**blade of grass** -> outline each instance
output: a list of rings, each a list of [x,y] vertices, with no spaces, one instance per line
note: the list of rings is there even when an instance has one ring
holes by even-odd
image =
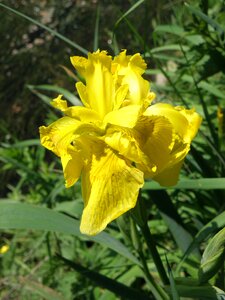
[[[88,51],[76,43],[72,41],[56,31],[47,26],[32,18],[16,10],[15,10],[8,6],[4,4],[0,3],[0,7],[2,7],[15,14],[21,17],[38,26],[44,29],[52,34],[52,35],[57,37],[68,44],[69,45],[80,51],[81,53],[86,54],[88,53]]]

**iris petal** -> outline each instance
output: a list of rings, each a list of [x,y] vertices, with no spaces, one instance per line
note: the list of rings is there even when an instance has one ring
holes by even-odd
[[[142,105],[144,100],[148,100],[150,101],[152,97],[148,98],[150,87],[150,83],[142,77],[142,73],[143,74],[147,66],[140,54],[138,53],[132,56],[126,56],[126,49],[119,54],[119,55],[114,58],[113,62],[112,69],[116,76],[119,84],[123,85],[126,84],[129,88],[129,92],[127,96],[127,104],[135,104]]]
[[[80,177],[84,162],[80,153],[71,147],[71,149],[68,149],[67,153],[61,156],[61,161],[63,169],[65,181],[66,182],[65,184],[67,188],[68,188],[75,184],[79,178]]]
[[[81,74],[85,78],[86,86],[80,83],[77,84],[78,91],[84,103],[97,112],[102,119],[105,114],[113,110],[115,93],[115,87],[112,73],[111,72],[111,62],[112,60],[110,56],[108,56],[106,51],[98,51],[93,53],[89,53],[88,60],[80,60],[79,57],[72,57],[71,60],[74,66]]]
[[[146,178],[153,178],[157,174],[163,170],[166,166],[171,157],[170,156],[171,150],[173,146],[174,142],[174,134],[172,125],[169,120],[161,116],[142,116],[134,129],[138,131],[140,138],[141,136],[140,142],[140,146],[142,150],[151,162],[155,167],[155,169],[149,169],[148,165],[142,163],[137,166],[144,171]]]
[[[107,114],[104,119],[104,123],[107,124],[107,123],[117,125],[126,127],[131,128],[135,126],[140,115],[142,111],[142,107],[139,105],[131,105],[129,106],[125,106],[118,110],[115,110]]]
[[[130,162],[117,154],[103,143],[95,147],[91,160],[84,170],[82,177],[82,191],[85,205],[82,217],[80,229],[82,233],[93,235],[97,234],[105,228],[108,223],[135,206],[137,199],[139,189],[143,186],[144,181],[142,172],[136,168],[132,166]]]
[[[190,143],[196,134],[201,122],[201,118],[193,109],[191,110],[187,110],[182,107],[173,107],[172,105],[164,103],[158,103],[156,104],[151,106],[145,111],[144,115],[160,115],[166,117],[172,124],[173,125],[175,130],[179,135],[186,143]]]
[[[79,121],[69,117],[64,117],[54,122],[50,125],[48,127],[42,126],[40,128],[40,132],[41,144],[48,149],[52,151],[57,155],[60,156],[66,153],[67,153],[67,147],[71,144],[74,139],[74,131],[79,127],[80,123]]]
[[[179,177],[180,170],[182,166],[183,162],[183,160],[182,160],[177,163],[173,165],[172,166],[167,168],[163,171],[154,177],[154,180],[158,182],[160,185],[165,186],[171,186],[176,185],[177,182]]]

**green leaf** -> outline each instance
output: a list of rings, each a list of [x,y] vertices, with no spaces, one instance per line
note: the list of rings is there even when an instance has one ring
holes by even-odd
[[[202,39],[201,35],[191,34],[190,33],[185,31],[183,27],[178,25],[172,24],[174,25],[159,25],[155,27],[154,33],[162,32],[163,33],[168,33],[173,34],[178,36],[182,39],[184,39],[191,43],[191,44],[198,45],[204,42],[203,37]],[[183,48],[183,45],[182,46]]]
[[[198,83],[198,87],[202,88],[203,89],[213,95],[219,98],[224,99],[225,99],[225,96],[223,91],[219,90],[216,86],[205,81],[202,81]],[[184,81],[193,84],[194,84],[194,81],[192,76],[185,74],[180,78]]]
[[[33,89],[33,86],[27,85],[28,89],[30,89],[30,91],[34,94],[46,104],[52,108],[52,105],[50,103],[52,100],[52,98],[47,96],[44,94],[37,91]]]
[[[225,228],[224,228],[218,232],[210,241],[205,250],[203,254],[199,271],[199,279],[201,283],[206,282],[211,278],[223,267],[223,263],[225,258]]]
[[[225,34],[225,33],[222,27],[215,21],[202,12],[203,11],[198,10],[192,6],[187,3],[185,3],[186,7],[194,14],[197,16],[202,20],[212,27],[215,31],[217,31],[220,36],[224,36]]]
[[[225,178],[202,178],[200,179],[180,179],[177,185],[169,187],[160,186],[157,182],[152,181],[150,182],[146,182],[143,188],[143,190],[155,190],[174,189],[194,190],[208,190],[225,189]]]
[[[181,51],[181,46],[178,44],[169,44],[171,45],[166,45],[158,47],[156,47],[152,49],[151,48],[151,52],[152,54],[160,52],[169,51]],[[184,51],[188,51],[189,49],[189,47],[187,46],[182,46],[182,48]]]
[[[176,285],[177,290],[180,297],[186,297],[202,299],[207,300],[224,300],[225,298],[225,292],[218,288],[213,286],[207,285],[201,286],[181,285]]]
[[[183,253],[187,250],[191,243],[192,243],[193,239],[190,233],[186,230],[182,220],[175,207],[171,199],[166,191],[153,191],[151,190],[147,193],[150,195],[151,199],[157,207],[163,219],[167,225],[177,244]],[[194,254],[197,254],[197,250],[196,253]]]
[[[140,263],[135,256],[133,256],[127,248],[121,243],[117,240],[112,237],[107,233],[103,232],[96,236],[86,236],[80,233],[79,226],[80,226],[80,222],[68,216],[58,212],[51,210],[47,208],[35,206],[27,204],[17,203],[0,202],[0,229],[21,229],[42,230],[58,232],[76,236],[85,240],[91,240],[95,242],[99,243],[111,249],[130,260],[135,264],[140,265]]]
[[[224,300],[225,298],[225,292],[222,290],[216,287],[209,284],[205,284],[200,286],[199,283],[198,279],[194,278],[187,278],[184,277],[180,278],[175,278],[176,287],[179,295],[181,297],[188,297],[201,299],[208,300]],[[166,286],[165,288],[167,289],[170,294],[172,294],[171,288]]]
[[[40,146],[40,140],[38,139],[28,139],[30,140],[26,140],[19,142],[17,142],[13,144],[1,143],[1,147],[2,146],[5,148],[21,148],[33,146]]]
[[[28,87],[32,90],[38,90],[53,91],[58,94],[62,94],[72,105],[78,106],[82,106],[82,104],[80,100],[72,93],[65,89],[57,86],[45,84],[46,85],[38,85],[34,86],[30,85]]]
[[[155,28],[154,32],[160,32],[169,33],[181,36],[184,32],[184,31],[183,27],[176,25],[159,25]]]
[[[79,45],[77,43],[73,42],[61,34],[47,26],[32,18],[18,11],[13,9],[8,6],[1,3],[0,2],[0,7],[2,7],[25,19],[34,24],[44,29],[52,34],[52,35],[57,37],[65,42],[76,49],[85,54],[89,53],[88,52],[88,51]]]
[[[171,268],[167,259],[167,256],[166,258],[167,267],[169,276],[170,287],[171,289],[172,300],[180,300],[180,299],[177,289],[173,274]]]
[[[211,234],[215,232],[219,229],[225,226],[225,211],[219,215],[217,216],[204,226],[197,234],[193,240],[193,241],[187,250],[177,268],[178,269],[180,268],[182,264],[191,252],[203,241]]]
[[[150,299],[147,295],[140,291],[133,288],[131,288],[113,279],[108,278],[108,277],[81,265],[75,262],[69,260],[61,256],[58,256],[60,260],[61,260],[67,265],[78,272],[86,278],[88,278],[96,284],[96,285],[109,290],[119,296],[123,298],[120,299],[127,299],[134,300],[141,299],[146,300],[150,300]]]
[[[140,5],[146,0],[141,0],[137,1],[134,5],[131,6],[129,10],[128,10],[117,20],[115,24],[115,28],[118,26],[121,21],[125,18],[132,12]]]

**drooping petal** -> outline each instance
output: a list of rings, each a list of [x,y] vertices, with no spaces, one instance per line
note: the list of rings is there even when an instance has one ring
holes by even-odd
[[[180,170],[182,166],[183,162],[183,160],[182,160],[177,163],[167,168],[157,175],[152,178],[160,184],[160,185],[165,186],[173,186],[177,184],[179,177]]]
[[[158,103],[148,108],[143,114],[151,119],[153,116],[157,117],[161,116],[168,120],[172,126],[173,136],[173,141],[169,148],[169,152],[164,150],[163,152],[165,155],[161,157],[161,162],[163,162],[163,158],[165,159],[163,164],[162,164],[161,168],[158,168],[156,174],[153,175],[152,178],[157,181],[161,184],[167,186],[176,184],[178,179],[179,171],[182,165],[183,161],[185,157],[188,153],[190,149],[190,143],[196,134],[201,122],[201,117],[193,110],[186,110],[181,107],[174,107],[169,104],[162,103]],[[154,140],[149,141],[150,146]],[[160,142],[158,146],[160,150]]]
[[[172,105],[164,103],[158,103],[156,104],[151,106],[145,111],[144,115],[154,115],[163,116],[167,118],[172,124],[175,130],[183,140],[186,143],[190,143],[191,141],[195,136],[197,132],[200,125],[202,119],[201,118],[194,110],[195,109],[189,110],[185,109],[182,107],[173,107]]]
[[[134,129],[138,131],[140,138],[141,136],[140,146],[142,150],[147,156],[152,163],[156,166],[156,173],[149,172],[148,166],[144,165],[138,165],[145,173],[145,177],[152,178],[155,174],[159,173],[163,169],[164,169],[171,157],[170,156],[171,150],[173,146],[174,142],[174,134],[172,125],[169,120],[161,116],[142,116]]]
[[[102,143],[93,149],[92,158],[83,171],[82,180],[82,189],[85,207],[83,212],[80,229],[83,234],[95,235],[104,229],[108,223],[135,206],[137,199],[139,189],[143,186],[144,181],[142,172],[131,165],[131,163],[117,154],[103,143]]]

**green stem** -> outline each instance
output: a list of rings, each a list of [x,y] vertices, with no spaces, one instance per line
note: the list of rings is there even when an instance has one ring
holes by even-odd
[[[159,254],[154,241],[153,237],[147,224],[147,222],[145,225],[141,227],[141,230],[145,239],[146,243],[151,254],[156,267],[162,281],[164,285],[168,285],[169,284],[169,280],[167,276],[166,272]]]

